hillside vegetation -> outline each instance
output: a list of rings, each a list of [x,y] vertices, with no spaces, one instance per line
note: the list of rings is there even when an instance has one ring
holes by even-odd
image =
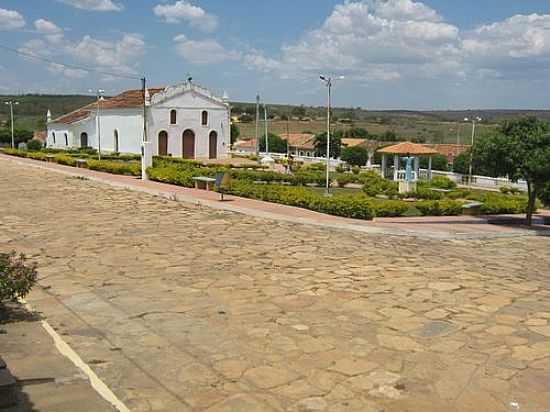
[[[543,119],[550,119],[550,111],[508,110],[446,111],[417,111],[397,110],[387,111],[367,110],[356,106],[356,108],[333,108],[334,128],[341,129],[356,127],[364,128],[371,134],[380,135],[388,131],[394,132],[402,139],[419,139],[434,143],[469,143],[470,135],[470,126],[461,122],[465,117],[481,116],[484,120],[479,126],[478,136],[482,136],[493,130],[500,121],[527,115],[533,115]],[[24,95],[18,96],[0,95],[0,101],[15,100],[21,103],[15,107],[15,128],[34,130],[44,128],[47,110],[51,111],[53,118],[77,109],[94,101],[95,96],[77,95]],[[316,134],[326,130],[326,108],[285,105],[268,105],[270,119],[269,130],[277,134],[310,132]],[[241,138],[251,138],[255,136],[255,103],[232,102],[232,114],[245,121],[240,122]],[[9,106],[0,104],[0,126],[8,126]]]

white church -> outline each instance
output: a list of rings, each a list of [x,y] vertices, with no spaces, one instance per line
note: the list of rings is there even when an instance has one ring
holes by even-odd
[[[189,81],[182,84],[163,88],[148,89],[145,95],[145,111],[147,119],[147,137],[153,155],[180,157],[188,159],[213,159],[227,157],[230,146],[230,106],[226,97],[219,97],[210,91]],[[53,120],[48,119],[47,147],[62,149],[89,147],[106,152],[129,153],[141,154],[144,131],[144,98],[142,90],[129,90],[111,98],[100,100]]]

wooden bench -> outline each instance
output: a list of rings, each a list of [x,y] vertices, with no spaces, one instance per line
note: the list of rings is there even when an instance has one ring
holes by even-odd
[[[46,161],[49,162],[55,162],[55,155],[49,154],[47,154],[46,157]]]
[[[197,177],[193,177],[192,180],[193,180],[195,185],[195,189],[200,189],[209,191],[214,183],[216,182],[216,179],[211,178],[203,176],[199,176]]]
[[[75,161],[77,169],[78,168],[85,168],[86,162],[87,162],[86,159],[76,159]]]

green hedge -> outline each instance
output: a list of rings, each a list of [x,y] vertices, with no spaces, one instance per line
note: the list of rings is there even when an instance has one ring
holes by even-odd
[[[397,196],[399,190],[398,183],[382,178],[378,173],[374,172],[367,172],[359,175],[361,180],[364,185],[363,190],[366,194],[373,197],[379,195],[384,195],[393,198]]]
[[[456,188],[457,186],[456,182],[445,176],[436,176],[434,177],[433,177],[430,183],[431,186],[436,188],[443,189],[451,190]]]
[[[424,216],[455,216],[463,214],[462,203],[458,201],[452,200],[426,200],[422,201],[417,201],[414,205],[420,212]]]
[[[327,214],[352,218],[370,220],[375,217],[369,201],[366,197],[352,196],[338,196],[328,197],[302,187],[291,187],[279,185],[260,184],[256,184],[244,181],[233,181],[227,192],[237,196],[244,197],[303,208]]]
[[[90,159],[86,161],[86,167],[92,170],[101,171],[116,174],[124,175],[141,176],[141,164],[138,162],[121,162],[105,160],[97,161],[99,160]]]

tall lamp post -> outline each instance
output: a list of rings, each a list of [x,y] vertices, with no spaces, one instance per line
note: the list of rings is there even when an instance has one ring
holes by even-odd
[[[264,118],[265,138],[265,151],[267,156],[269,156],[269,148],[268,129],[268,118],[267,107],[264,103],[263,107],[264,109]]]
[[[466,122],[472,121],[471,147],[470,154],[469,171],[469,185],[470,189],[472,187],[473,171],[473,153],[475,140],[476,122],[480,122],[482,119],[479,117],[473,117],[472,119],[466,118],[463,120]]]
[[[96,93],[97,102],[96,127],[96,133],[98,140],[98,160],[101,160],[101,130],[100,117],[101,113],[100,108],[100,102],[105,99],[104,98],[103,96],[105,92],[103,89],[98,89]],[[91,93],[94,91],[90,90],[88,91]]]
[[[10,115],[11,135],[11,148],[13,149],[15,148],[14,129],[14,117],[13,106],[15,105],[19,105],[19,102],[15,101],[7,101],[9,102],[5,102],[5,104],[10,106]]]
[[[326,85],[328,94],[327,105],[327,131],[326,164],[326,196],[330,195],[330,140],[331,136],[330,132],[331,116],[331,110],[332,86],[333,78],[321,75],[320,78],[324,83]],[[344,79],[344,76],[340,76],[336,79]]]

